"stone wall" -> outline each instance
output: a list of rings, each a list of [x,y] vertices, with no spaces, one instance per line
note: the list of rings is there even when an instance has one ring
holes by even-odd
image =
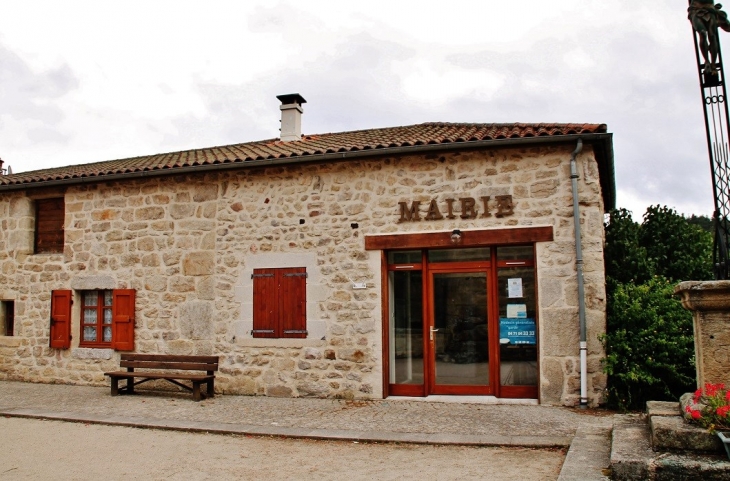
[[[66,202],[65,247],[63,254],[33,255],[33,196],[59,196],[59,192],[0,192],[0,300],[15,300],[15,338],[0,337],[0,379],[106,385],[103,371],[118,368],[118,354],[111,350],[78,348],[80,302],[75,302],[72,349],[60,350],[48,348],[50,295],[53,289],[136,289],[136,352],[221,355],[218,387],[223,393],[354,398],[382,397],[382,341],[380,252],[365,251],[363,237],[371,234],[480,229],[515,226],[553,226],[555,240],[537,245],[541,402],[575,404],[579,399],[578,308],[569,159],[573,146],[559,147],[487,150],[268,167],[71,186],[63,193]],[[597,166],[589,147],[578,157],[588,322],[589,396],[594,404],[600,400],[606,382],[599,365],[603,350],[597,336],[605,330],[605,300],[602,253],[603,213]],[[251,272],[255,267],[306,266],[310,277],[307,283],[308,339],[252,339],[250,331],[252,324]],[[400,202],[420,201],[426,207],[432,199],[512,195],[515,213],[511,216],[398,223]],[[352,282],[365,282],[367,289],[352,290]]]

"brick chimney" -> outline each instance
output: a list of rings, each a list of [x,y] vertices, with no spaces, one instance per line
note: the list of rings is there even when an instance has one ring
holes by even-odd
[[[280,107],[281,113],[281,120],[280,137],[283,142],[300,140],[302,136],[301,129],[301,118],[303,111],[302,104],[306,103],[305,99],[297,93],[276,96],[283,103]]]

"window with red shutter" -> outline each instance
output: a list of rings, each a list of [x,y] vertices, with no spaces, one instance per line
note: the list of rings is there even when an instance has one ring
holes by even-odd
[[[64,245],[64,237],[65,205],[64,198],[43,199],[35,200],[36,212],[35,237],[34,253],[63,253]]]
[[[111,348],[122,351],[129,351],[134,350],[134,330],[135,290],[122,289],[120,290],[98,290],[81,292],[81,319],[80,326],[81,334],[79,346],[84,347]]]
[[[71,332],[71,315],[72,291],[67,290],[52,291],[51,304],[50,329],[50,339],[49,344],[51,348],[66,349],[70,348]]]
[[[254,269],[253,276],[253,338],[307,338],[306,321],[306,268],[286,268]]]

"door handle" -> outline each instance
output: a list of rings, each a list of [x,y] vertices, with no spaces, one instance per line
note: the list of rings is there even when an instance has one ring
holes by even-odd
[[[430,341],[433,341],[434,339],[434,334],[432,333],[440,331],[438,330],[440,329],[435,329],[432,327],[430,327]]]

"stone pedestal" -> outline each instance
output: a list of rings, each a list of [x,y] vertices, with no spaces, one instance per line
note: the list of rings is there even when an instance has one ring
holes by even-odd
[[[679,296],[684,307],[693,312],[694,336],[697,379],[697,386],[701,387],[708,383],[724,383],[730,386],[730,281],[687,281],[679,284],[675,289],[674,294]]]

